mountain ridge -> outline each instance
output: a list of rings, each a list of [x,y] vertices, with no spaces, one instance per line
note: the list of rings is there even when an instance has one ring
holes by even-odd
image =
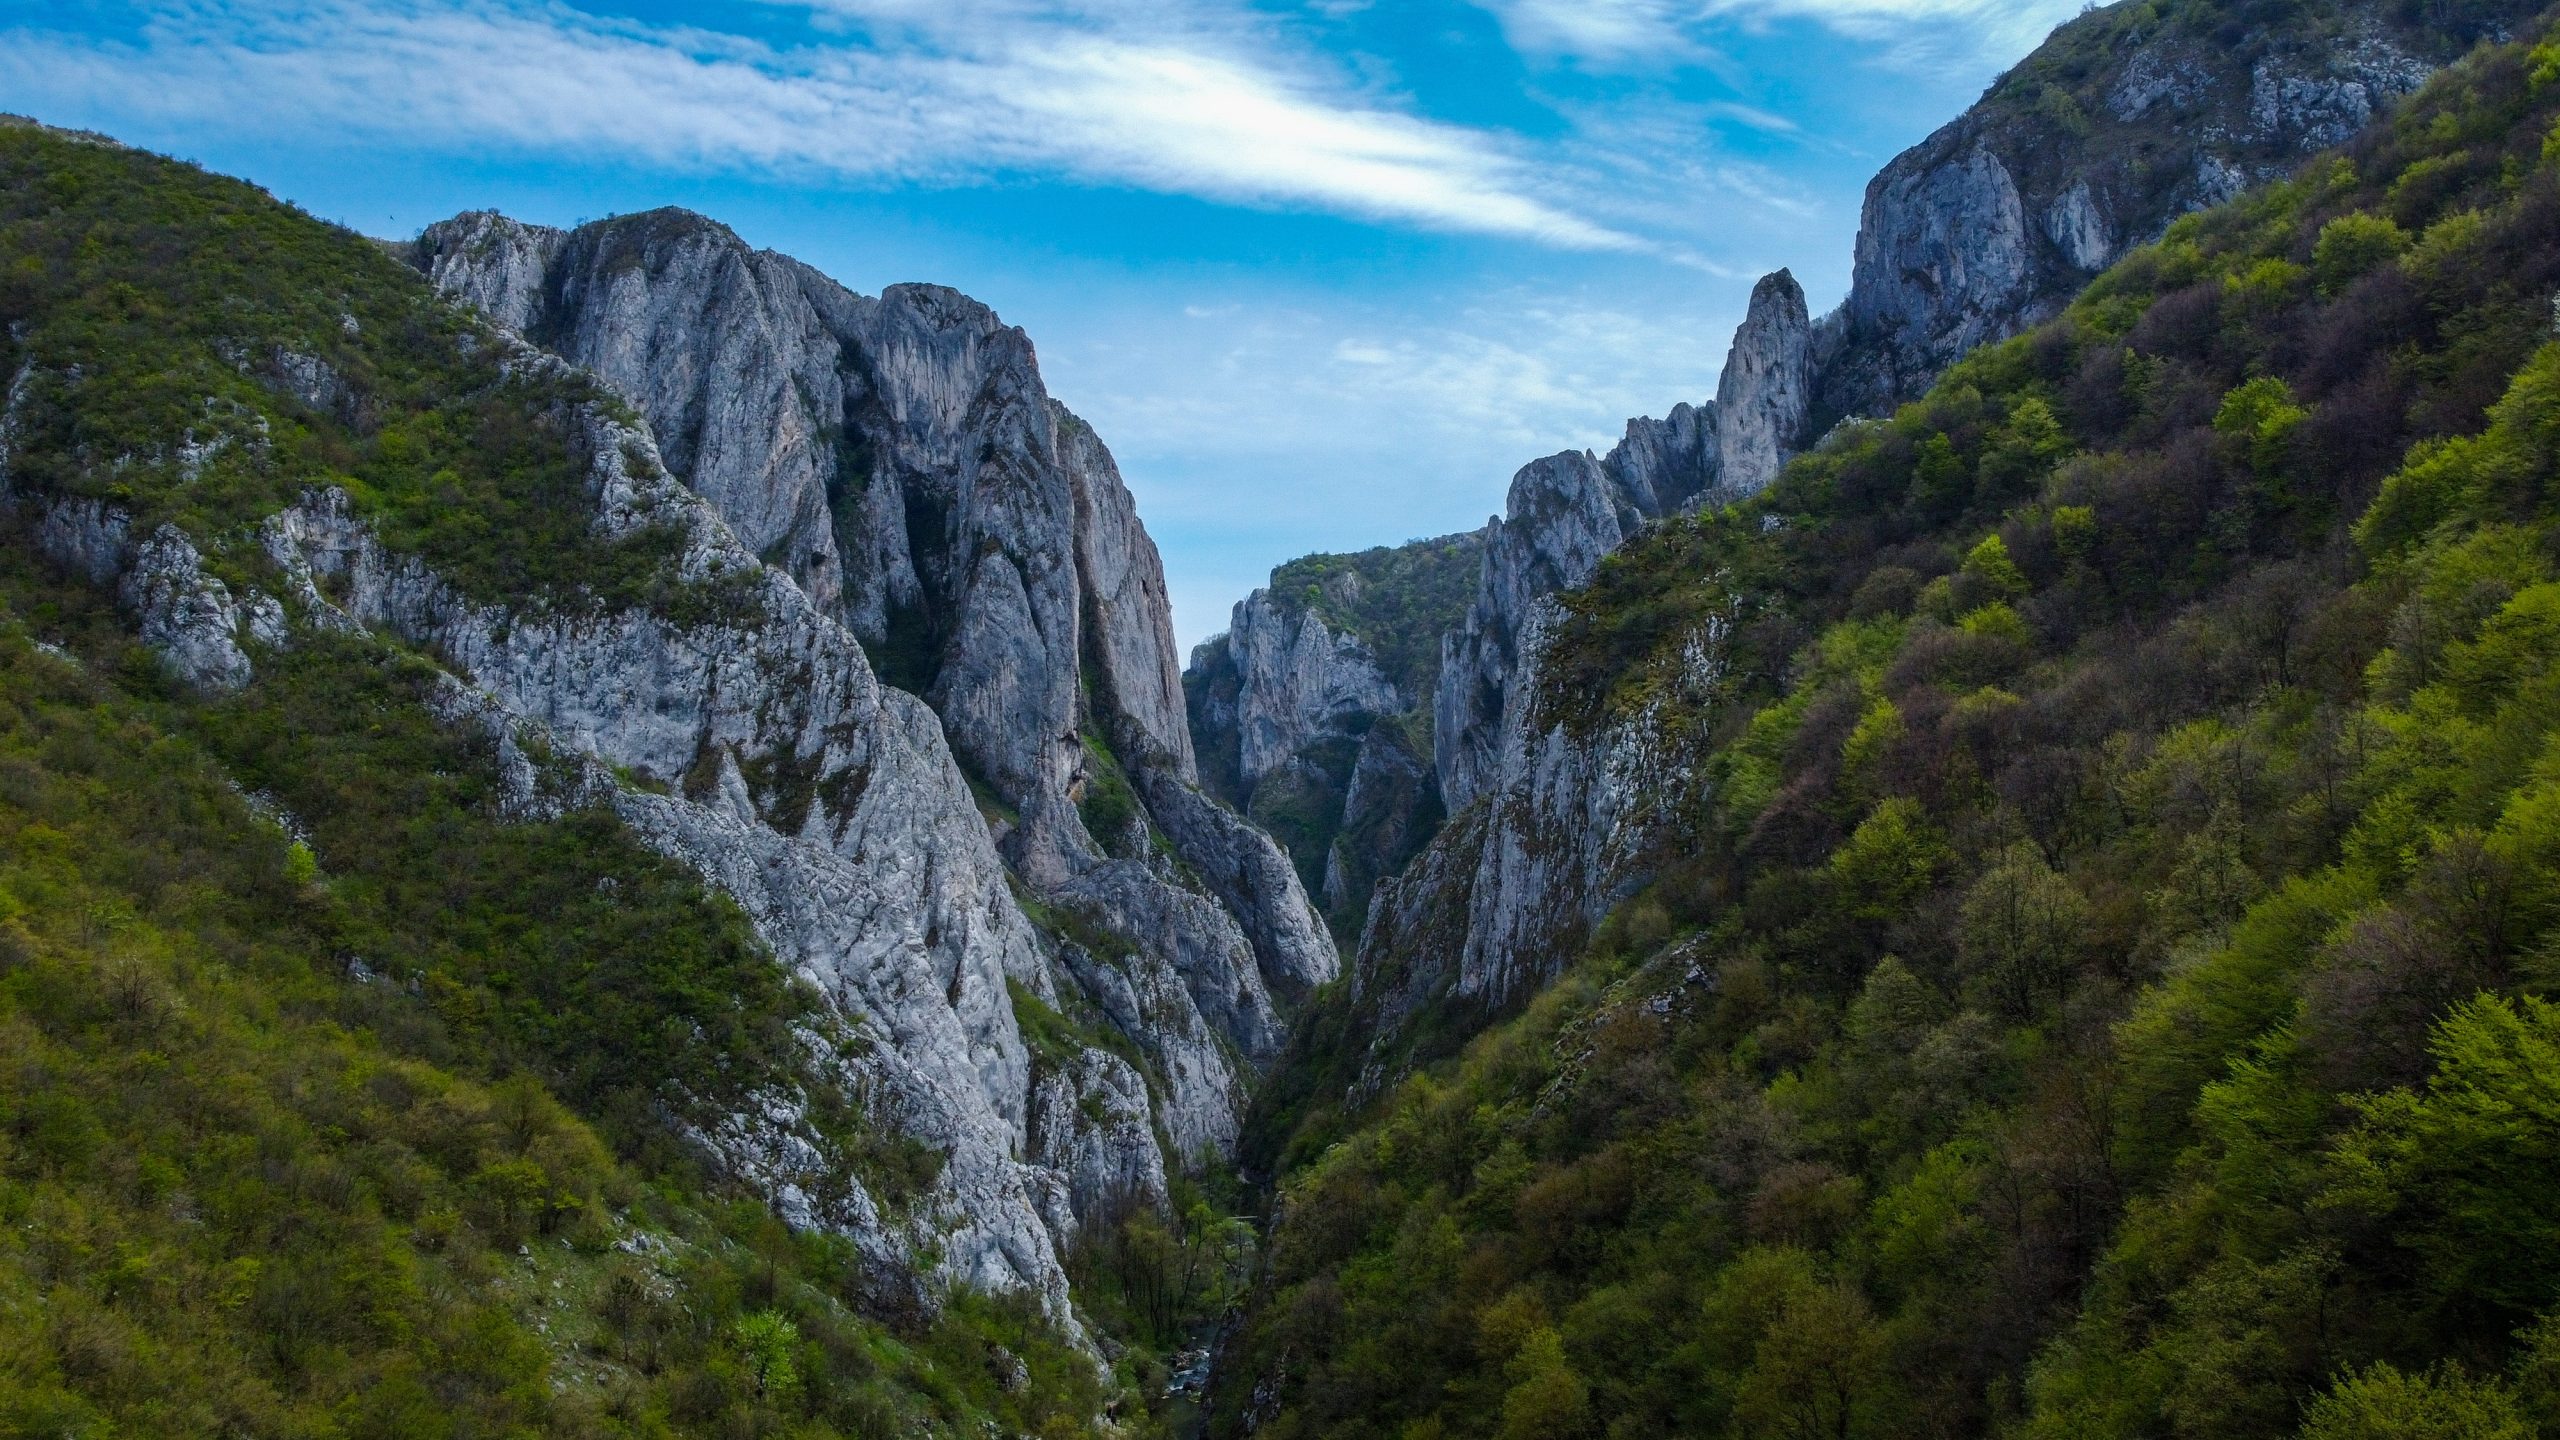
[[[2559,1413],[2547,1375],[2560,1276],[2533,1255],[2543,1158],[2536,1127],[2497,1128],[2540,1083],[2550,1036],[2552,645],[2554,291],[2560,61],[2545,25],[2469,56],[2297,176],[2171,226],[2038,328],[1967,356],[1916,405],[1836,431],[1756,496],[1652,525],[1548,603],[1506,745],[1518,781],[1492,805],[1468,808],[1382,897],[1341,1008],[1311,1017],[1264,1155],[1289,1180],[1217,1433],[2275,1436],[2542,1435]],[[1548,936],[1481,926],[1489,882],[1592,907]]]
[[[2127,245],[2254,182],[2288,173],[2306,152],[2341,140],[2476,40],[2507,35],[2540,7],[2509,2],[2422,13],[2378,1],[2321,9],[2197,3],[2121,3],[2084,13],[1988,88],[1980,102],[1887,165],[1868,186],[1851,292],[1831,314],[1808,320],[1800,288],[1783,269],[1755,285],[1750,313],[1734,337],[1717,403],[1629,425],[1629,441],[1604,462],[1571,451],[1524,466],[1491,529],[1478,601],[1446,637],[1433,728],[1438,799],[1451,818],[1494,791],[1515,792],[1473,836],[1474,849],[1431,866],[1444,894],[1399,902],[1403,920],[1361,940],[1352,969],[1468,979],[1470,997],[1486,975],[1537,972],[1620,898],[1598,850],[1559,871],[1549,857],[1583,849],[1585,827],[1619,806],[1603,796],[1609,761],[1547,753],[1533,729],[1506,766],[1525,639],[1538,633],[1547,596],[1587,581],[1602,556],[1658,519],[1765,487],[1785,460],[1851,415],[1888,415],[1914,382],[1933,377],[1977,344],[2004,339],[2048,315]],[[1694,412],[1705,434],[1664,468],[1676,477],[1668,503],[1650,484],[1626,485],[1611,468],[1641,434],[1680,435]],[[2081,209],[2077,196],[2109,216],[2103,242],[2066,255],[2074,231],[2035,220]],[[1421,919],[1453,910],[1471,917],[1455,931]],[[2102,116],[2087,124],[2056,123],[2064,105]],[[1461,901],[1444,893],[1457,873],[1473,876]],[[1728,484],[1729,447],[1751,457]]]

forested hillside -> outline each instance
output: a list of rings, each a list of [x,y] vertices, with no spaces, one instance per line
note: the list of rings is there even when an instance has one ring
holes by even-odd
[[[1752,501],[1659,525],[1606,561],[1547,641],[1536,703],[1547,720],[1591,732],[1641,716],[1711,779],[1652,873],[1558,980],[1464,1050],[1342,1119],[1325,1103],[1295,1113],[1270,1260],[1218,1410],[1223,1431],[1271,1436],[2524,1436],[2560,1432],[2560,1007],[2560,554],[2560,46],[2533,37],[2475,54],[2342,151],[2132,253],[2048,325],[1969,358],[1893,419],[1845,426]],[[1298,1073],[1348,1075],[1358,1059],[1313,1053]]]

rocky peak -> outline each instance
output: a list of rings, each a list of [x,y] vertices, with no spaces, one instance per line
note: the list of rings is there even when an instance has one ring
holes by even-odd
[[[902,284],[865,298],[789,258],[751,249],[724,227],[682,211],[656,211],[557,233],[478,213],[432,227],[417,245],[418,264],[450,294],[469,300],[610,382],[659,428],[669,465],[755,549],[863,638],[887,679],[931,700],[967,765],[1024,815],[1031,844],[1081,850],[1087,838],[1060,804],[1082,775],[1085,728],[1189,779],[1194,771],[1160,562],[1106,448],[1083,423],[1046,395],[1030,340],[981,303],[943,286]]]
[[[1813,330],[1803,290],[1789,271],[1783,269],[1757,282],[1746,318],[1735,336],[1720,381],[1715,410],[1721,469],[1718,482],[1724,490],[1745,494],[1764,488],[1801,443],[1801,431],[1811,406],[1813,377]]]
[[[1574,450],[1531,462],[1514,476],[1503,517],[1488,521],[1477,597],[1457,629],[1444,637],[1435,716],[1435,762],[1443,800],[1451,812],[1462,809],[1479,791],[1499,752],[1501,727],[1532,606],[1544,597],[1586,581],[1601,559],[1644,524],[1686,507],[1718,485],[1720,470],[1715,407],[1680,406],[1666,421],[1631,420],[1626,437],[1605,459]]]
[[[477,309],[504,328],[521,333],[534,332],[543,314],[551,266],[568,233],[554,228],[526,224],[494,211],[471,211],[430,227],[411,248],[411,259],[441,291]]]

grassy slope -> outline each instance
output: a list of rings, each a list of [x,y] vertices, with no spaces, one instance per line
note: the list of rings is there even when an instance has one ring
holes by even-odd
[[[1568,725],[1598,726],[1663,692],[1685,641],[1712,617],[1733,617],[1723,694],[1679,718],[1710,788],[1655,885],[1620,910],[1565,979],[1454,1062],[1413,1080],[1290,1180],[1268,1277],[1229,1373],[1279,1378],[1263,1435],[2279,1435],[2529,1435],[2560,1418],[2549,1131],[2560,1016],[2536,999],[2560,955],[2560,522],[2560,348],[2550,344],[2560,229],[2560,50],[2517,45],[2476,56],[2347,153],[2131,256],[2050,327],[1972,358],[1905,414],[1837,436],[1756,502],[1650,533],[1572,598],[1541,704]]]
[[[901,1434],[1001,1427],[1078,1434],[1101,1400],[1092,1369],[1019,1308],[962,1295],[935,1321],[868,1319],[881,1297],[845,1246],[792,1234],[701,1170],[669,1128],[775,1084],[806,1086],[795,1031],[820,1020],[815,999],[778,971],[733,906],[636,844],[607,813],[507,824],[487,747],[441,731],[420,706],[431,664],[388,644],[308,638],[235,698],[173,695],[96,595],[46,569],[12,535],[0,557],[0,1029],[0,1429],[107,1434]],[[576,377],[502,377],[486,335],[364,239],[308,219],[247,186],[153,157],[15,124],[0,128],[0,368],[24,377],[10,478],[17,491],[91,496],[188,528],[220,573],[256,577],[255,520],[315,481],[345,484],[394,546],[423,554],[474,594],[539,607],[717,603],[667,579],[668,536],[604,545],[588,537],[582,471],[559,416],[598,397]],[[817,1092],[818,1138],[893,1204],[931,1173],[930,1158],[872,1132],[848,1097]],[[324,359],[344,389],[316,407],[277,382],[281,351]],[[296,842],[240,796],[245,788],[294,817]],[[1007,1386],[1000,1348],[1027,1361],[1027,1384]]]

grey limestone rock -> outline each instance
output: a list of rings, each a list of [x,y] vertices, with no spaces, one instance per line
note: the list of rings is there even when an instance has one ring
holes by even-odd
[[[2342,143],[2479,39],[2498,37],[2536,12],[2529,0],[2496,0],[2458,12],[2373,0],[2341,0],[2270,23],[2210,6],[2167,19],[2140,7],[2110,6],[2070,22],[1963,115],[1890,163],[1867,189],[1851,292],[1830,325],[1836,336],[1820,367],[1812,425],[1817,431],[1844,417],[1888,414],[1976,345],[2007,338],[2050,317],[2099,270],[2185,214],[2225,202],[2250,185],[2288,173],[2306,154]]]
[[[428,229],[414,257],[434,281],[618,388],[664,438],[668,467],[816,606],[860,637],[886,681],[924,699],[962,766],[1008,813],[997,826],[1011,871],[1038,896],[1078,904],[1137,948],[1137,962],[1204,1000],[1222,1041],[1246,1056],[1269,1055],[1283,1024],[1271,997],[1328,979],[1339,963],[1276,847],[1251,827],[1200,822],[1195,767],[1160,560],[1107,450],[1089,428],[1046,394],[1029,339],[978,302],[944,287],[905,284],[863,297],[791,259],[750,248],[724,226],[681,211],[659,211],[554,233],[473,214]],[[1242,1079],[1206,1040],[1185,1063],[1201,1083],[1173,1088],[1175,1109],[1224,1106],[1224,1117],[1192,1115],[1174,1129],[1220,1149],[1233,1138]],[[1079,802],[1114,779],[1123,770],[1147,812],[1135,830],[1091,835]],[[1142,864],[1150,824],[1195,873],[1287,882],[1210,886],[1207,898],[1184,889],[1177,869]]]
[[[1623,443],[1604,460],[1585,452],[1567,452],[1530,463],[1514,477],[1504,517],[1489,523],[1478,596],[1459,628],[1445,637],[1435,720],[1436,762],[1442,796],[1453,814],[1482,792],[1500,756],[1502,732],[1531,610],[1538,600],[1586,581],[1602,558],[1651,520],[1670,514],[1707,492],[1718,478],[1717,457],[1704,426],[1695,427],[1693,449],[1667,452],[1656,431],[1666,422],[1635,421]],[[1688,418],[1675,412],[1674,427]]]
[[[1881,373],[1877,393],[1905,397],[1974,346],[2009,333],[2022,321],[2031,275],[2026,207],[2007,164],[1960,123],[1893,162],[1869,187],[1857,243],[1854,285],[1843,312],[1850,335],[1873,338]]]
[[[1286,608],[1262,589],[1236,606],[1226,644],[1240,678],[1235,724],[1238,732],[1238,780],[1246,792],[1288,758],[1325,739],[1357,740],[1377,716],[1399,713],[1408,705],[1356,636],[1335,633],[1314,608]]]
[[[1720,463],[1719,488],[1736,493],[1752,493],[1766,487],[1801,444],[1801,433],[1813,403],[1813,330],[1802,289],[1788,270],[1779,270],[1756,284],[1746,319],[1734,339],[1719,384],[1715,413]]]
[[[2076,183],[2045,211],[2044,229],[2046,236],[2075,267],[2093,273],[2105,267],[2117,254],[2117,244],[2112,229],[2085,181]]]
[[[1271,583],[1235,606],[1229,631],[1196,649],[1184,682],[1203,785],[1270,831],[1281,842],[1339,939],[1356,938],[1377,880],[1398,868],[1427,841],[1444,816],[1428,751],[1440,632],[1464,613],[1480,567],[1481,537],[1465,533],[1350,554],[1306,556],[1273,570]],[[1650,451],[1637,483],[1650,483],[1649,462],[1676,437]]]
[[[1133,1066],[1108,1052],[1084,1051],[1073,1064],[1042,1075],[1032,1098],[1032,1156],[1036,1162],[1064,1176],[1078,1214],[1105,1221],[1137,1205],[1160,1208],[1168,1203],[1168,1185],[1159,1150],[1150,1126],[1151,1110],[1145,1080]]]
[[[1319,893],[1329,914],[1363,917],[1377,884],[1399,869],[1436,831],[1444,812],[1430,755],[1416,748],[1404,724],[1373,724],[1360,740],[1345,788],[1337,833],[1328,849]]]
[[[929,1145],[945,1163],[912,1211],[886,1211],[810,1125],[799,1093],[774,1093],[695,1129],[696,1141],[792,1221],[852,1235],[880,1281],[926,1301],[945,1282],[1030,1292],[1074,1331],[1062,1253],[1078,1227],[1137,1197],[1161,1197],[1166,1151],[1187,1162],[1231,1147],[1242,1098],[1237,1054],[1271,1055],[1280,1033],[1253,944],[1217,902],[1140,863],[1092,857],[1072,893],[1149,937],[1129,953],[1095,957],[1030,923],[939,719],[921,700],[878,682],[857,638],[785,575],[760,563],[706,501],[666,474],[648,430],[592,403],[553,416],[584,467],[599,538],[672,526],[684,539],[675,574],[735,602],[712,614],[476,602],[376,536],[344,491],[320,488],[267,520],[258,536],[278,591],[236,593],[208,574],[192,536],[166,525],[135,541],[128,516],[94,500],[1,489],[13,518],[61,564],[116,592],[144,637],[190,680],[217,687],[248,682],[261,647],[292,644],[296,625],[379,630],[439,658],[450,676],[442,718],[495,736],[510,812],[539,819],[572,804],[608,803],[638,837],[734,898],[777,957],[830,999],[840,1029],[804,1036],[812,1065],[840,1082],[885,1126]],[[1016,994],[1120,1017],[1161,1075],[1162,1095],[1104,1050],[1034,1054],[1018,1021]],[[1334,957],[1312,921],[1263,935],[1294,985],[1330,976]],[[1238,822],[1214,853],[1231,872],[1255,833]],[[781,768],[809,778],[797,796],[747,779]],[[561,368],[563,362],[519,346],[505,361],[517,371]],[[1152,772],[1184,794],[1197,794],[1162,765]]]

